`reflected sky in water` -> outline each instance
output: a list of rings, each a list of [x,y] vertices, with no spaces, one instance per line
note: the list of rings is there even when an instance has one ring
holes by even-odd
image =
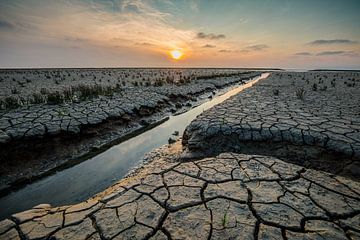
[[[167,143],[168,139],[174,131],[179,131],[181,136],[186,127],[193,119],[205,110],[210,108],[250,86],[260,79],[268,76],[268,74],[262,74],[262,76],[254,79],[246,84],[238,86],[222,95],[214,97],[213,99],[198,106],[180,115],[175,116],[171,116],[169,120],[150,130],[110,148],[106,151],[92,158],[74,166],[37,181],[22,188],[0,199],[0,204],[1,208],[0,215],[1,219],[9,216],[10,214],[28,209],[40,203],[49,203],[53,206],[71,204],[86,200],[95,194],[102,191],[126,175],[131,169],[137,165],[146,153]]]

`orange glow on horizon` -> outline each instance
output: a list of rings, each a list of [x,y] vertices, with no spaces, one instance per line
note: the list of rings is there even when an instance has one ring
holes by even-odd
[[[173,50],[169,52],[171,57],[175,60],[180,60],[182,58],[183,54],[184,53],[180,50]]]

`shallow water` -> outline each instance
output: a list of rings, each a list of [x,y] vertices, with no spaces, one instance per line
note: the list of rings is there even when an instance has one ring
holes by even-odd
[[[210,100],[182,114],[175,116],[170,116],[169,120],[154,128],[128,140],[112,147],[100,154],[79,164],[29,184],[24,187],[5,196],[0,199],[0,219],[4,219],[14,213],[26,210],[41,203],[49,203],[53,206],[57,206],[77,203],[83,201],[104,190],[115,182],[122,178],[143,159],[144,154],[167,143],[169,138],[175,131],[179,131],[180,136],[193,119],[204,111],[218,104],[246,88],[250,87],[259,80],[267,77],[270,74],[266,73],[244,84],[238,86],[221,95],[217,96]]]

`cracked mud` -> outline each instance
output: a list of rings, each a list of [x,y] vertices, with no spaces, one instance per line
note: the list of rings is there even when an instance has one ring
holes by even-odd
[[[253,154],[262,154],[276,156],[307,167],[314,167],[318,169],[359,179],[360,139],[360,93],[358,73],[319,73],[315,72],[297,73],[288,73],[273,73],[266,80],[258,82],[255,86],[247,89],[198,116],[187,128],[184,134],[183,143],[190,151],[190,158],[194,151],[209,156],[229,151]]]
[[[358,89],[349,90],[348,108],[340,101],[329,102],[325,105],[319,105],[319,93],[308,96],[315,108],[310,111],[310,103],[291,99],[286,95],[289,90],[274,96],[272,92],[273,86],[293,89],[290,79],[284,77],[288,72],[282,78],[277,75],[260,83],[200,115],[188,128],[184,136],[183,142],[187,148],[185,154],[179,141],[172,145],[165,146],[149,155],[150,161],[129,176],[85,202],[70,206],[54,207],[44,204],[35,207],[27,211],[15,214],[0,223],[0,239],[202,239],[360,239],[360,185],[356,173],[351,178],[299,164],[294,164],[275,156],[259,154],[246,154],[228,150],[230,144],[234,146],[241,141],[263,141],[265,137],[270,142],[290,143],[302,148],[307,145],[318,147],[333,154],[340,152],[351,160],[350,166],[355,172],[359,154],[359,144],[358,140],[359,128],[358,107],[355,103],[358,99]],[[197,155],[199,159],[183,158],[200,149],[209,157]],[[335,96],[339,93],[335,90],[325,97]],[[256,118],[261,122],[260,127],[255,129]],[[205,149],[213,149],[210,155],[206,153]],[[279,129],[283,124],[288,124],[286,129]],[[317,141],[309,137],[314,135],[318,136]],[[338,106],[345,108],[336,113]],[[304,142],[307,137],[313,141]],[[233,136],[240,141],[233,141]],[[254,101],[250,103],[250,99],[251,95]],[[218,139],[214,138],[216,131]],[[277,130],[272,131],[274,125]]]
[[[360,186],[358,182],[324,172],[318,171],[287,163],[276,158],[257,155],[249,155],[233,153],[223,153],[217,156],[189,162],[178,162],[179,153],[163,153],[132,176],[119,182],[104,192],[85,202],[70,206],[54,207],[44,204],[24,212],[18,213],[0,223],[0,239],[130,239],[236,239],[240,237],[244,239],[315,239],[356,239],[360,231],[359,223],[360,211]]]

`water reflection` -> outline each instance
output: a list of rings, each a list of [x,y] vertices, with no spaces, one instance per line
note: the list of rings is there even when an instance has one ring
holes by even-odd
[[[0,199],[0,218],[2,219],[9,216],[10,214],[28,209],[40,203],[49,203],[53,206],[71,204],[86,200],[93,195],[104,190],[113,183],[123,177],[143,158],[144,154],[167,143],[168,138],[175,131],[179,131],[181,136],[186,127],[197,115],[232,96],[255,83],[259,80],[267,77],[270,74],[262,74],[262,75],[247,83],[231,90],[222,95],[214,97],[213,99],[198,106],[185,113],[175,116],[171,116],[168,121],[152,129],[126,141],[112,147],[106,151],[86,161],[57,173],[30,184]]]

